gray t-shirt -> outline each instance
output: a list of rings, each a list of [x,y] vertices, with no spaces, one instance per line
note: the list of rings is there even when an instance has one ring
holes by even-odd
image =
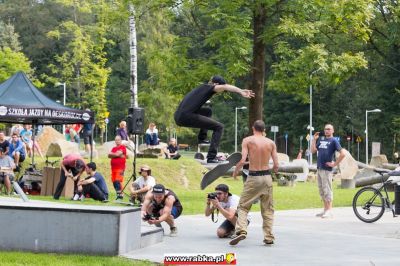
[[[0,167],[8,167],[13,169],[15,166],[15,164],[13,160],[10,156],[6,155],[5,154],[2,158],[0,155]],[[8,173],[13,176],[15,176],[11,173]]]

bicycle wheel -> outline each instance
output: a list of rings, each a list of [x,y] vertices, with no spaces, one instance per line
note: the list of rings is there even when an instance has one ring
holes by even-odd
[[[362,221],[367,223],[371,223],[376,221],[380,219],[384,213],[385,209],[384,200],[380,191],[372,187],[364,187],[357,192],[353,199],[353,210],[356,216]]]

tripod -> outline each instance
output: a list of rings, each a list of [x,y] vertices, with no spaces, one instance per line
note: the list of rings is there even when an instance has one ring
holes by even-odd
[[[131,176],[127,182],[125,184],[120,193],[121,194],[123,194],[125,189],[128,185],[131,180],[135,181],[137,177],[136,176],[136,159],[137,155],[136,150],[137,147],[136,146],[137,143],[136,142],[137,135],[135,134],[133,134],[133,139],[135,146],[133,150],[134,150],[134,154],[133,167],[133,172]],[[116,199],[117,200],[118,198],[118,194]]]

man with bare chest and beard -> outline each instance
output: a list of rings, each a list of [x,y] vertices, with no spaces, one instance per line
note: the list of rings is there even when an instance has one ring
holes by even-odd
[[[247,234],[247,215],[254,201],[259,198],[261,207],[261,214],[263,219],[264,243],[268,245],[274,244],[274,236],[272,230],[274,210],[273,205],[273,184],[271,174],[271,169],[269,169],[269,162],[272,157],[273,163],[273,171],[278,172],[278,159],[276,145],[272,140],[264,136],[265,124],[262,120],[256,120],[252,126],[253,135],[244,139],[242,143],[242,159],[236,166],[232,177],[236,177],[243,166],[246,162],[246,158],[249,157],[249,175],[245,183],[240,199],[238,209],[238,217],[235,228],[236,237],[230,241],[229,245],[235,245],[246,238]]]

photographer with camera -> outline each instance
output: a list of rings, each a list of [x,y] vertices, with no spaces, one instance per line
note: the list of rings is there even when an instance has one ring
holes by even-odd
[[[178,198],[174,192],[165,188],[162,184],[158,184],[153,187],[152,191],[149,191],[146,195],[141,210],[141,215],[143,220],[148,222],[149,224],[153,224],[161,227],[161,222],[166,222],[170,227],[170,236],[172,237],[177,236],[177,228],[174,221],[179,217],[183,209],[181,204]]]
[[[236,212],[239,201],[239,196],[229,193],[229,187],[225,184],[220,184],[215,187],[215,192],[210,193],[207,195],[207,199],[205,211],[205,216],[209,216],[213,214],[215,210],[223,215],[227,219],[217,228],[217,236],[220,238],[230,237],[234,232],[236,221],[237,219]],[[214,218],[212,215],[212,219],[214,222]]]

